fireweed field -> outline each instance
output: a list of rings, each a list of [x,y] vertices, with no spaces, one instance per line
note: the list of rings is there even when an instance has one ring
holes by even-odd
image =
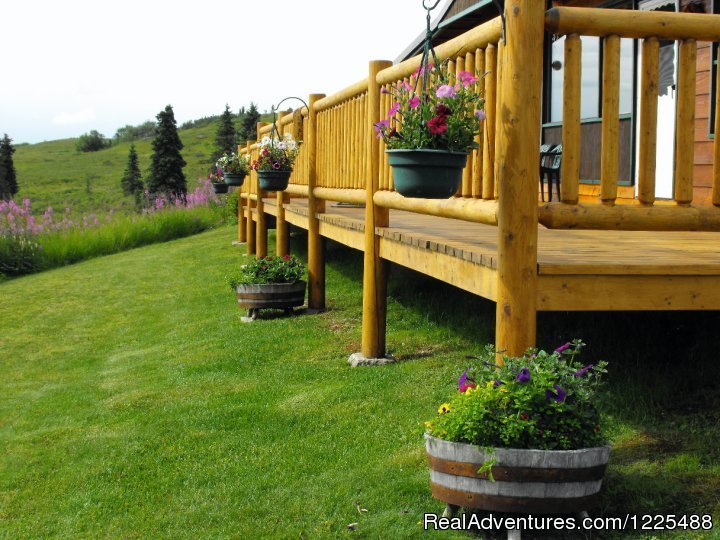
[[[216,197],[208,180],[198,180],[197,186],[182,198],[168,198],[164,196],[146,199],[141,212],[119,214],[111,211],[101,216],[93,213],[79,215],[72,213],[70,206],[59,212],[49,205],[41,215],[34,213],[29,198],[20,202],[0,200],[0,279],[31,273],[69,264],[94,257],[118,252],[152,243],[165,241],[198,233],[226,221],[231,222],[236,219],[232,201],[236,201],[236,194]]]
[[[423,532],[420,523],[425,512],[442,512],[443,505],[431,497],[421,426],[457,388],[456,381],[471,354],[493,339],[494,304],[393,265],[389,287],[388,344],[400,362],[382,367],[349,369],[346,356],[360,348],[362,254],[329,243],[327,278],[328,311],[319,315],[266,313],[256,323],[244,324],[224,276],[244,259],[241,248],[231,246],[235,228],[223,227],[197,235],[95,259],[0,283],[0,538],[339,538],[468,538],[460,532]],[[614,446],[600,506],[592,511],[593,516],[636,514],[710,514],[720,520],[720,369],[715,361],[718,313],[541,314],[539,344],[550,349],[576,335],[588,342],[586,361],[609,360],[606,418]],[[667,534],[538,535],[542,538],[718,538],[717,533],[678,532]],[[305,236],[293,237],[293,250],[302,256]]]

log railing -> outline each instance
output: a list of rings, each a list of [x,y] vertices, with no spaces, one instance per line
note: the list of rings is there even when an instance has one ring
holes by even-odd
[[[420,56],[395,65],[385,61],[371,61],[366,78],[330,96],[311,94],[306,108],[281,116],[278,123],[282,132],[293,132],[303,142],[288,191],[277,195],[278,254],[288,251],[284,214],[290,197],[307,197],[309,309],[324,309],[324,241],[321,232],[326,200],[365,204],[362,355],[371,358],[385,355],[386,262],[380,256],[380,239],[376,229],[391,226],[389,209],[395,209],[498,226],[496,346],[514,355],[535,344],[538,275],[537,254],[538,223],[553,228],[668,230],[720,230],[720,141],[716,138],[712,205],[693,205],[693,171],[696,41],[720,41],[720,16],[577,8],[555,8],[546,12],[540,0],[505,0],[506,42],[501,41],[502,28],[500,16],[435,48],[440,61],[448,60],[449,69],[487,73],[478,85],[485,98],[487,119],[477,140],[479,149],[470,156],[458,194],[448,200],[405,199],[395,192],[382,141],[377,141],[372,124],[387,116],[393,99],[381,89],[402,81],[412,82]],[[562,132],[563,154],[561,202],[538,205],[538,178],[543,36],[545,31],[566,36],[563,123]],[[600,36],[604,42],[600,197],[595,205],[579,201],[580,157],[581,37],[585,35]],[[618,205],[619,42],[621,38],[643,39],[640,90],[639,178],[637,202],[632,205]],[[680,40],[676,150],[675,198],[671,204],[656,204],[654,194],[657,123],[658,40]],[[247,251],[262,256],[267,252],[264,200],[268,195],[258,191],[256,174],[251,172],[240,194],[238,237],[247,241]],[[249,143],[241,152],[257,157],[257,143]],[[269,125],[258,125],[258,139],[269,133]],[[716,132],[720,131],[720,115],[716,115]],[[720,91],[715,97],[720,108]]]
[[[720,230],[720,201],[715,198],[712,205],[693,205],[693,181],[695,128],[697,41],[720,41],[720,16],[714,15],[584,8],[553,8],[546,13],[545,22],[547,31],[565,37],[563,124],[562,129],[563,157],[560,202],[542,205],[539,211],[539,223],[554,228],[623,229],[638,230]],[[579,203],[580,139],[580,124],[581,36],[599,36],[603,42],[601,168],[599,204],[583,204]],[[634,205],[615,205],[618,194],[620,38],[641,39],[638,148],[637,165],[638,175],[637,198]],[[655,205],[658,97],[659,40],[679,41],[675,149],[674,196],[672,205]],[[716,162],[713,183],[714,193],[720,192],[720,171]],[[715,138],[715,152],[720,154],[720,141]]]

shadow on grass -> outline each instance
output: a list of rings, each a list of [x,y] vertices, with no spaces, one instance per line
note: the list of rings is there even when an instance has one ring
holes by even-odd
[[[604,359],[609,361],[607,398],[613,447],[599,512],[606,516],[655,513],[685,515],[720,512],[720,381],[720,362],[716,362],[719,346],[720,312],[554,312],[538,314],[538,347],[550,350],[576,337],[582,338],[588,345],[583,356],[588,363]],[[446,327],[459,337],[477,345],[478,350],[494,340],[495,304],[445,283],[397,265],[391,265],[387,299],[420,314],[429,323]],[[327,264],[362,288],[363,255],[359,252],[328,241]],[[448,351],[440,343],[395,356],[403,360],[422,358]],[[305,253],[305,240],[296,238],[295,252]]]

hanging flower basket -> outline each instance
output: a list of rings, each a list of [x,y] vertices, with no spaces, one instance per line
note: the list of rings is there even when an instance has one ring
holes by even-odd
[[[403,196],[430,199],[447,199],[456,193],[462,181],[463,170],[466,164],[468,153],[426,149],[397,149],[386,151],[393,171],[393,178],[395,190]]]
[[[224,175],[226,184],[230,186],[242,186],[246,175],[245,173],[238,174],[225,172]]]
[[[212,183],[212,185],[214,193],[219,194],[223,194],[228,193],[229,186],[225,183]]]
[[[292,171],[272,170],[267,171],[259,171],[257,172],[260,189],[267,191],[283,191],[287,188]]]

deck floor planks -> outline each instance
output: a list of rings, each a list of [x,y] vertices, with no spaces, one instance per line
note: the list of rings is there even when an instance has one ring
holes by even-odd
[[[538,233],[538,270],[540,275],[695,276],[720,276],[720,233],[706,232],[606,231],[571,230],[550,230],[540,226]],[[455,257],[491,268],[496,268],[497,252],[497,229],[491,226],[401,211],[390,210],[390,227],[377,229],[378,234],[393,241]],[[320,220],[362,234],[364,230],[364,208],[341,206],[328,202],[325,213],[320,216]],[[307,216],[306,200],[292,199],[286,211]],[[265,199],[265,205],[269,212],[275,203],[275,199]]]

